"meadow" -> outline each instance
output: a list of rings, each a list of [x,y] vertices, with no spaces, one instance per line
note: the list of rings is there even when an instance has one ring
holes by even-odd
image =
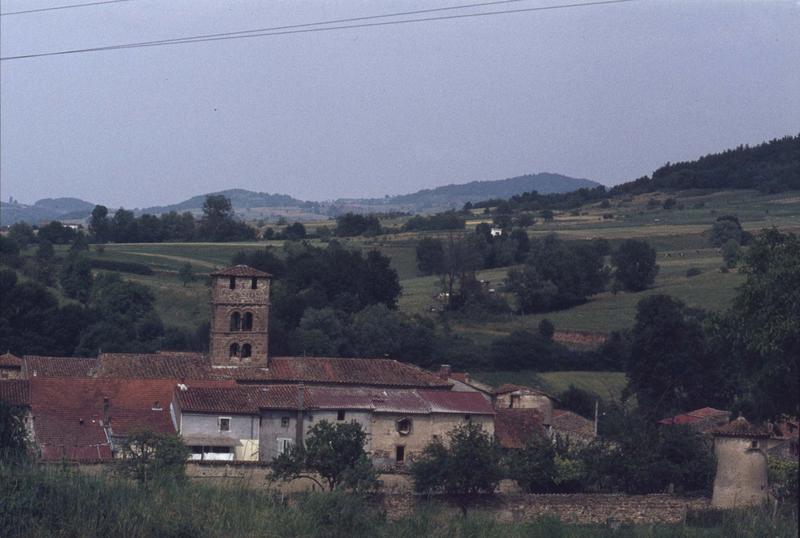
[[[422,503],[414,513],[395,519],[388,518],[374,499],[340,492],[303,494],[288,498],[268,491],[237,487],[213,486],[189,482],[152,483],[144,486],[107,476],[92,476],[63,467],[33,468],[0,466],[0,536],[11,538],[32,538],[56,536],[89,538],[110,536],[143,537],[304,537],[308,538],[383,537],[496,537],[626,537],[743,538],[769,536],[774,538],[795,537],[798,531],[796,509],[787,507],[775,516],[762,509],[709,514],[716,517],[691,517],[683,524],[629,525],[572,525],[550,518],[524,523],[503,523],[490,518],[477,507],[465,518],[443,509],[435,502]]]

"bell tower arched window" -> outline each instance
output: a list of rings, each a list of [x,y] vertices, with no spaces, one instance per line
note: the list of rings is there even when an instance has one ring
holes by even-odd
[[[232,357],[238,357],[239,355],[239,345],[236,343],[234,343],[230,345],[229,350],[229,356]]]
[[[239,331],[241,328],[241,316],[239,312],[232,312],[230,319],[230,331]]]
[[[252,331],[253,327],[253,314],[250,312],[245,312],[242,321],[242,331]]]
[[[241,358],[248,358],[250,357],[252,353],[252,349],[250,344],[246,343],[242,345],[241,350]]]
[[[236,287],[236,278],[232,276],[229,279],[229,289],[235,289]]]

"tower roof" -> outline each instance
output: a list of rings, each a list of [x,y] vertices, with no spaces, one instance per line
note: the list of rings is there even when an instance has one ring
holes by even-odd
[[[237,265],[221,269],[211,273],[211,277],[220,276],[245,277],[272,278],[271,274],[267,273],[245,265]]]
[[[761,426],[752,424],[740,415],[739,417],[727,424],[718,428],[712,432],[714,436],[735,437],[769,437],[769,433],[766,428]]]

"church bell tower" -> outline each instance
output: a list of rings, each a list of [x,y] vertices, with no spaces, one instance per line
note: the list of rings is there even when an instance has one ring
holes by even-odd
[[[249,366],[268,367],[268,325],[270,282],[271,274],[243,265],[237,265],[211,273],[212,281],[210,347],[211,362],[213,366]]]

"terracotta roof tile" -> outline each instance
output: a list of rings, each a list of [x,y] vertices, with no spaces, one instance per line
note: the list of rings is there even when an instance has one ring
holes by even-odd
[[[273,275],[245,265],[237,265],[221,269],[211,273],[211,276],[222,276],[245,277],[254,277],[269,278]]]
[[[725,425],[716,429],[712,432],[714,436],[735,437],[769,437],[770,435],[768,431],[765,427],[749,423],[744,417],[741,416]]]
[[[495,436],[499,444],[504,448],[515,449],[524,448],[527,443],[537,434],[544,434],[544,429],[542,425],[542,417],[538,410],[525,408],[504,408],[496,410],[495,419]]]
[[[555,409],[552,415],[552,428],[558,432],[570,435],[576,435],[580,437],[595,437],[594,430],[594,422],[569,410]]]
[[[29,389],[29,384],[27,380],[2,380],[0,383],[0,401],[16,406],[28,406],[30,402]]]
[[[4,354],[0,355],[0,367],[14,367],[21,368],[23,363],[22,359],[14,355],[9,352]]]
[[[84,378],[91,377],[93,369],[97,367],[97,359],[91,358],[63,357],[33,356],[29,355],[23,357],[24,367],[24,375],[30,379],[37,377],[76,378]]]
[[[392,387],[446,388],[453,384],[432,373],[412,365],[388,359],[298,357],[276,357],[270,359],[268,369],[258,368],[214,369],[222,371],[227,370],[232,377],[241,381],[267,381],[291,383],[298,382],[320,384],[366,385]]]
[[[435,390],[419,390],[418,393],[430,406],[432,412],[475,414],[486,414],[491,415],[496,414],[492,405],[480,392],[459,392]]]
[[[268,406],[267,391],[272,390],[265,387],[243,387],[199,387],[176,388],[175,394],[181,412],[247,414],[259,414],[261,408]]]
[[[153,354],[107,353],[100,354],[96,376],[100,378],[157,379],[186,380],[194,380],[215,379],[207,355],[200,353],[160,352]]]

